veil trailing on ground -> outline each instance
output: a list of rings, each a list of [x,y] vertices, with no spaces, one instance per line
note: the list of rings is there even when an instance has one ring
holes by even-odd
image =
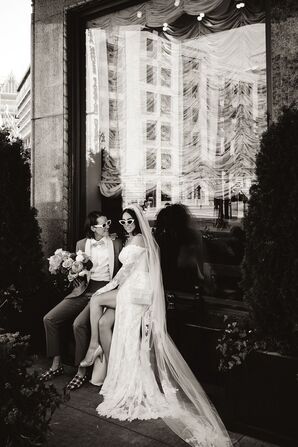
[[[142,338],[146,338],[150,344],[150,353],[154,358],[151,364],[155,369],[154,373],[160,388],[169,406],[170,414],[163,418],[166,423],[176,434],[193,447],[224,447],[233,446],[230,438],[218,414],[168,334],[166,326],[166,314],[164,294],[159,255],[159,248],[152,235],[149,224],[142,211],[138,205],[133,204],[126,207],[136,213],[148,253],[149,273],[153,290],[153,299],[146,316],[145,321],[146,330],[142,333]],[[147,343],[143,339],[142,343]]]

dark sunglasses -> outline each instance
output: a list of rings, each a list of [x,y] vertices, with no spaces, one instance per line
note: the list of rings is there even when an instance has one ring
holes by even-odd
[[[134,219],[132,218],[130,218],[126,220],[124,219],[119,220],[119,222],[122,226],[127,225],[132,225],[130,224],[134,223]]]

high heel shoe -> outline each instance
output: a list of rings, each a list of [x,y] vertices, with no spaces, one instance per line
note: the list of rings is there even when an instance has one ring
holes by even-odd
[[[107,372],[107,365],[106,360],[104,355],[102,362],[99,358],[96,358],[94,364],[92,374],[90,381],[91,384],[97,386],[102,386],[106,376]]]
[[[84,359],[80,362],[80,366],[83,367],[88,367],[93,365],[96,358],[99,357],[99,358],[102,363],[103,357],[103,351],[101,346],[99,345],[93,353],[90,361],[88,361],[85,359]]]

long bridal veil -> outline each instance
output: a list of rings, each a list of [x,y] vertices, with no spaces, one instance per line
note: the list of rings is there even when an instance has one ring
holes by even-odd
[[[134,204],[125,208],[134,210],[137,216],[147,249],[150,279],[153,289],[153,297],[152,304],[148,310],[143,322],[142,343],[144,349],[148,348],[152,366],[157,381],[170,409],[169,415],[163,418],[167,425],[180,437],[193,447],[224,447],[233,446],[230,438],[217,412],[168,334],[166,326],[166,314],[164,294],[159,255],[159,248],[152,235],[148,221],[144,216],[141,208]]]

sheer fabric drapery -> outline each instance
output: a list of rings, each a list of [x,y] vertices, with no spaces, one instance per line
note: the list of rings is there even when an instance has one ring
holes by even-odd
[[[266,85],[265,26],[262,22],[265,16],[259,7],[236,9],[233,1],[181,1],[178,7],[174,8],[173,2],[153,0],[100,18],[88,23],[88,37],[94,43],[90,47],[94,54],[96,68],[87,86],[98,102],[88,128],[87,135],[92,135],[89,151],[100,151],[104,154],[101,178],[99,182],[100,191],[106,198],[122,194],[124,205],[132,201],[142,202],[149,201],[150,209],[154,211],[166,202],[179,201],[191,206],[194,215],[213,215],[215,200],[237,200],[240,196],[247,198],[254,177],[255,157],[258,150],[260,137],[266,126]],[[198,23],[195,15],[203,11],[205,19]],[[170,24],[165,32],[161,27],[164,21]],[[241,217],[242,209],[237,206],[237,215]]]
[[[162,27],[164,23],[171,24],[171,28],[175,28],[175,23],[185,15],[188,15],[194,19],[201,13],[205,14],[204,20],[196,25],[206,32],[221,31],[237,27],[246,24],[258,23],[264,20],[265,1],[261,0],[247,1],[245,7],[240,9],[236,8],[234,0],[181,0],[178,6],[174,6],[174,1],[170,0],[151,0],[93,20],[88,23],[88,27],[105,28],[110,28],[114,26],[140,25],[155,28]],[[188,27],[192,27],[192,22],[189,21]],[[175,29],[178,31],[179,26]]]

